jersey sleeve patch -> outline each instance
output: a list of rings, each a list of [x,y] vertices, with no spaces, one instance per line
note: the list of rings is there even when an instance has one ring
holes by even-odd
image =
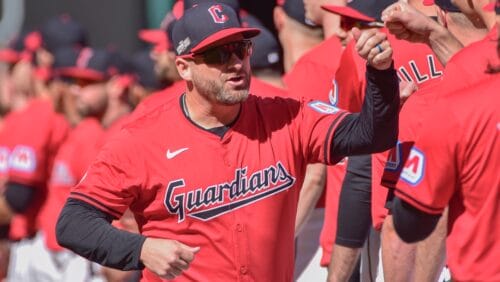
[[[336,106],[337,106],[338,100],[338,91],[339,93],[338,84],[337,82],[334,78],[332,81],[332,88],[329,93],[329,101],[331,105]]]
[[[424,176],[426,158],[424,153],[416,147],[415,147],[413,142],[399,142],[390,152],[385,167],[382,181],[384,185],[393,188],[399,179],[400,179],[412,186],[416,186],[420,183]]]
[[[10,165],[9,166],[12,171],[18,171],[27,173],[31,173],[35,171],[37,165],[36,154],[32,147],[19,145],[14,148],[11,154],[9,161]]]
[[[340,111],[340,109],[330,104],[321,101],[315,100],[317,101],[312,101],[308,103],[309,108],[310,107],[317,112],[321,113],[322,114],[332,114],[336,113]]]

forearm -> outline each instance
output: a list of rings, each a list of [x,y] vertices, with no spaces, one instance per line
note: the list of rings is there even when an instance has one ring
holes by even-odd
[[[88,259],[108,267],[124,270],[138,270],[144,267],[140,261],[140,255],[142,246],[146,238],[144,236],[117,229],[110,224],[112,217],[84,202],[73,199],[69,199],[63,209],[59,217],[56,228],[57,239],[59,244]]]
[[[296,220],[295,227],[295,237],[299,234],[303,226],[309,217],[316,204],[318,200],[321,196],[324,190],[326,173],[326,165],[319,163],[315,164],[309,164],[307,167],[306,174],[299,197]]]
[[[392,66],[385,70],[378,70],[368,65],[366,76],[367,80],[366,93],[361,113],[348,115],[340,122],[334,133],[331,149],[332,159],[338,159],[344,156],[367,154],[384,151],[392,147],[397,142],[398,128],[399,94],[399,86],[396,72]]]
[[[460,50],[464,47],[460,41],[450,32],[447,29],[440,25],[436,25],[436,28],[430,33],[429,38],[427,43],[436,55],[441,63],[444,65],[446,65],[450,58]]]

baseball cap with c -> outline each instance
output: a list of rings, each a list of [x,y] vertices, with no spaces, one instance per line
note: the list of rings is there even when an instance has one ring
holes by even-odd
[[[242,28],[236,12],[229,6],[221,3],[205,2],[196,5],[184,11],[184,15],[173,25],[172,36],[175,51],[178,56],[202,52],[210,47],[215,46],[223,40],[229,37],[240,34],[246,39],[251,38],[259,34],[260,30],[256,28]]]

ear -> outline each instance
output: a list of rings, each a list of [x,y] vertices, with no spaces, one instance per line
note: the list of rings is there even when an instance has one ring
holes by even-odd
[[[282,7],[280,6],[275,6],[273,10],[273,18],[275,27],[278,32],[282,30],[285,20],[285,14]]]
[[[191,63],[187,60],[186,59],[177,57],[175,60],[175,64],[178,72],[181,78],[186,81],[191,81],[192,79],[192,72],[191,67],[192,69]]]

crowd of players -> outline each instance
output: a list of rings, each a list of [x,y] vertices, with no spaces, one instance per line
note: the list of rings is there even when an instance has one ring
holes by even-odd
[[[381,154],[350,157],[333,166],[310,164],[300,194],[295,228],[296,236],[295,279],[303,281],[329,280],[334,281],[436,281],[447,277],[445,265],[450,268],[453,279],[459,281],[496,281],[500,279],[500,245],[498,232],[500,179],[498,175],[500,147],[498,137],[500,127],[498,90],[500,85],[500,48],[498,44],[499,5],[497,1],[481,0],[390,1],[282,0],[275,6],[274,19],[278,40],[253,16],[239,7],[238,1],[225,0],[239,15],[242,26],[261,28],[261,34],[253,39],[251,94],[319,100],[352,112],[361,111],[366,85],[366,62],[361,58],[352,29],[376,29],[385,32],[393,50],[393,61],[400,83],[401,106],[398,144],[391,150]],[[88,45],[88,35],[84,27],[66,15],[51,19],[38,29],[21,33],[0,54],[0,223],[2,230],[0,249],[0,276],[12,281],[137,281],[141,273],[134,271],[120,271],[96,265],[60,246],[56,237],[56,222],[72,187],[80,181],[103,145],[126,124],[165,102],[173,95],[185,91],[186,85],[177,72],[171,30],[184,11],[201,1],[178,1],[162,22],[161,29],[141,31],[138,36],[152,47],[128,57],[117,50],[96,49]],[[133,216],[127,212],[114,226],[132,232],[140,232]]]

